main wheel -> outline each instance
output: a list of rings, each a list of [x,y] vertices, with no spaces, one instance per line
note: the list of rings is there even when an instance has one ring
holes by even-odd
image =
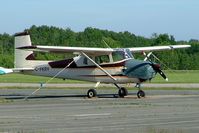
[[[123,97],[128,95],[128,92],[126,88],[122,87],[121,87],[118,92],[118,95],[121,97]]]
[[[96,97],[97,95],[97,93],[95,89],[89,89],[87,93],[87,97],[90,98]]]
[[[137,97],[140,98],[145,97],[145,92],[143,90],[139,90],[137,93]]]

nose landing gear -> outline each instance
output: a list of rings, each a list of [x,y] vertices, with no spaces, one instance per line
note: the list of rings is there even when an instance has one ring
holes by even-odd
[[[145,93],[142,89],[141,91],[141,84],[139,83],[137,83],[135,87],[138,88],[137,97],[140,98],[145,97]]]

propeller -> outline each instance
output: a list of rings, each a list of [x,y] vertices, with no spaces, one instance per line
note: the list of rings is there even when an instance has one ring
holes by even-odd
[[[168,79],[164,73],[161,69],[160,65],[159,64],[155,64],[151,62],[152,64],[151,65],[155,71],[161,75],[167,82],[168,80]]]
[[[158,73],[167,81],[168,81],[168,79],[164,73],[161,69],[161,68],[160,64],[157,64],[153,62],[152,61],[150,58],[151,55],[155,57],[153,58],[157,58],[155,59],[159,60],[156,56],[151,53],[153,52],[151,52],[148,54],[147,55],[144,51],[143,54],[145,57],[144,61],[148,60],[148,61],[152,63],[150,64],[154,70],[154,71]]]

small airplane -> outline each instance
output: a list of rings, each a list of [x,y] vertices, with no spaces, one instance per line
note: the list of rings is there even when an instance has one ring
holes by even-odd
[[[160,46],[143,47],[125,48],[99,48],[77,47],[72,47],[50,46],[32,45],[29,33],[27,32],[15,33],[15,38],[14,69],[0,68],[0,73],[1,75],[14,72],[18,72],[23,74],[52,77],[57,78],[66,79],[70,79],[86,81],[95,82],[96,84],[94,88],[88,90],[87,94],[88,98],[96,97],[97,95],[96,88],[102,83],[110,83],[115,85],[119,89],[118,93],[119,97],[124,97],[128,95],[128,90],[124,87],[122,87],[118,84],[131,83],[136,83],[136,87],[138,88],[137,96],[138,98],[145,97],[145,92],[141,89],[140,84],[146,81],[153,79],[158,72],[165,80],[168,80],[166,76],[161,69],[160,65],[154,62],[149,58],[154,54],[151,52],[156,51],[171,50],[175,49],[186,48],[192,47],[189,45],[182,45]],[[75,56],[73,58],[60,60],[56,61],[36,60],[34,56],[34,51],[44,52],[63,53],[74,53]],[[137,52],[142,52],[147,57],[143,60],[138,60],[134,58],[133,53]]]

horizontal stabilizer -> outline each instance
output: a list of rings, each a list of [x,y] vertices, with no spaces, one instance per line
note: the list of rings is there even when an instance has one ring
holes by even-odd
[[[9,74],[7,73],[12,73],[14,71],[12,69],[8,69],[6,68],[0,67],[0,75]]]
[[[0,67],[0,75],[2,75],[12,73],[14,72],[15,73],[23,71],[32,71],[35,69],[33,68],[11,68],[11,69]]]
[[[12,68],[13,72],[24,71],[33,71],[35,69],[33,68],[14,68],[13,70]]]

